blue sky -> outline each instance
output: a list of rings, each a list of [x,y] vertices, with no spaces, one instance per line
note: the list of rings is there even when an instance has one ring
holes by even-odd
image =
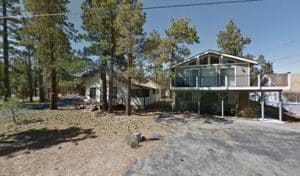
[[[244,35],[248,36],[252,39],[252,43],[245,48],[245,53],[250,53],[255,55],[264,54],[266,58],[274,62],[274,67],[276,72],[300,72],[300,0],[265,0],[261,2],[205,6],[199,6],[179,8],[161,9],[149,10],[145,11],[147,15],[147,20],[144,28],[145,32],[149,32],[154,29],[163,34],[165,29],[169,26],[171,18],[187,17],[191,20],[191,24],[195,25],[198,31],[201,43],[189,46],[193,55],[208,49],[218,50],[216,42],[216,35],[219,31],[224,29],[227,22],[232,18]],[[144,7],[177,4],[207,2],[228,1],[226,0],[143,0]],[[70,19],[75,25],[79,31],[81,24],[80,14],[81,10],[80,7],[83,0],[71,0],[70,7]],[[73,47],[77,49],[88,44],[83,43],[74,43]]]

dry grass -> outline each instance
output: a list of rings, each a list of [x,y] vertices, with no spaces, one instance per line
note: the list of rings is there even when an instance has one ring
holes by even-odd
[[[48,111],[46,110],[38,113],[34,113],[21,116],[17,118],[19,125],[14,125],[10,118],[0,119],[0,171],[1,175],[120,175],[126,171],[129,165],[137,159],[144,157],[163,144],[163,141],[142,142],[140,147],[133,149],[128,146],[123,138],[130,132],[140,132],[147,137],[157,133],[167,137],[167,133],[166,127],[155,122],[155,115],[145,114],[128,117],[117,115],[98,114],[90,112],[86,112],[71,110]]]

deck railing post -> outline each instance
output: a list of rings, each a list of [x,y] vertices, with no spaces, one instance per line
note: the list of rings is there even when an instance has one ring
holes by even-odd
[[[196,86],[198,89],[199,85],[199,79],[197,75],[196,77]]]
[[[225,87],[228,88],[228,77],[229,76],[225,75]]]

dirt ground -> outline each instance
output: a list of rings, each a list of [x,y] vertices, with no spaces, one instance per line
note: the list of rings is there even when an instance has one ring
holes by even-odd
[[[223,119],[212,116],[198,116],[191,114],[180,114],[176,115],[147,112],[140,112],[130,118],[117,114],[111,115],[71,110],[48,111],[44,110],[35,113],[30,113],[17,117],[19,125],[15,126],[10,118],[0,118],[0,175],[7,176],[62,175],[137,175],[234,175],[300,175],[300,123],[273,124],[251,120],[232,118]],[[150,137],[160,135],[162,140],[141,143],[139,148],[132,149],[126,144],[125,137],[130,132],[142,132],[143,136]]]
[[[140,132],[147,137],[158,134],[164,137],[167,133],[165,126],[155,122],[156,115],[151,113],[135,115],[128,117],[117,115],[96,114],[91,112],[84,112],[72,110],[49,111],[45,110],[40,112],[23,115],[17,118],[20,124],[15,126],[9,118],[2,118],[0,124],[0,176],[16,176],[21,175],[25,176],[46,175],[122,175],[135,160],[141,159],[160,147],[164,145],[164,139],[157,141],[153,141],[140,143],[140,147],[133,149],[127,145],[124,138],[129,132]]]

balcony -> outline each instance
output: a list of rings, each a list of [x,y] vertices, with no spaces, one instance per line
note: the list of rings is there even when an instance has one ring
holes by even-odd
[[[288,85],[280,86],[275,86],[261,85],[261,82],[260,75],[255,76],[243,75],[233,75],[229,76],[225,75],[218,75],[216,76],[203,76],[183,77],[185,78],[180,77],[174,78],[171,83],[171,90],[199,90],[210,91],[214,90],[219,91],[217,90],[224,91],[226,90],[239,91],[247,90],[252,91],[277,91],[288,90],[290,87],[290,78],[289,80],[287,84]]]
[[[223,76],[220,75],[216,76],[204,76],[200,77],[196,76],[192,77],[178,78],[178,77],[173,79],[172,84],[173,87],[241,87],[258,86],[258,79],[252,79],[247,75],[224,76]]]

